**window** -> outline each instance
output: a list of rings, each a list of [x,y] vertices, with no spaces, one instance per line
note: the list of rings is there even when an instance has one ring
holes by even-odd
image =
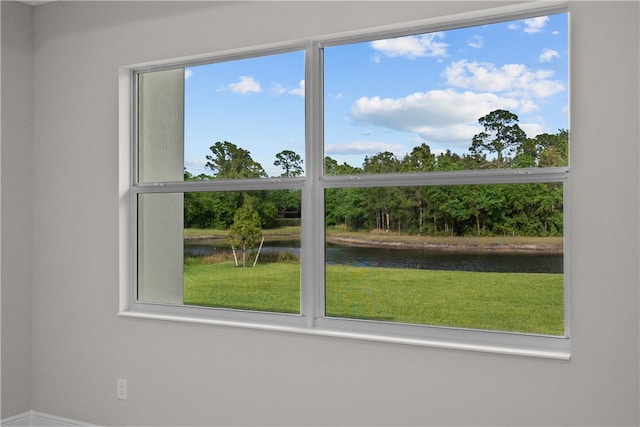
[[[480,17],[471,24],[423,25],[330,38],[195,61],[132,68],[134,90],[131,197],[131,284],[122,313],[361,338],[567,358],[569,345],[565,194],[569,187],[568,64],[568,15],[555,7],[504,18]]]

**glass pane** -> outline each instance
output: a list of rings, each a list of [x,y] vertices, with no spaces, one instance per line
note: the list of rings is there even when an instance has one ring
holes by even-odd
[[[304,52],[298,51],[205,65],[143,73],[138,75],[138,178],[140,182],[182,181],[184,177],[197,177],[209,179],[226,179],[304,176],[305,121]]]
[[[194,192],[171,194],[139,194],[138,265],[138,300],[143,301],[259,311],[289,313],[300,313],[300,190],[270,190],[246,192]]]
[[[184,74],[185,93],[184,168],[192,176],[205,175],[217,179],[299,176],[304,174],[305,121],[304,62],[304,51],[293,52],[211,64],[186,68]]]
[[[568,165],[568,14],[559,14],[522,20],[324,48],[325,173],[330,175],[362,173],[386,173],[439,170],[550,166]]]
[[[478,329],[557,335],[564,334],[563,192],[561,183],[536,183],[423,187],[347,188],[326,190],[326,316]]]

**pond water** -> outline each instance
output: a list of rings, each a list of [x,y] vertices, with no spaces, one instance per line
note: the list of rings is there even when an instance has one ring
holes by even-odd
[[[449,252],[415,249],[380,248],[339,246],[328,244],[326,248],[326,260],[328,264],[335,264],[361,266],[464,271],[501,272],[544,273],[563,273],[563,254],[533,253],[481,253]],[[198,240],[196,241],[185,241],[184,250],[185,255],[198,256],[205,256],[221,251],[225,252],[230,251],[227,245],[219,240]],[[297,254],[300,253],[299,243],[287,241],[285,242],[266,242],[262,248],[264,252],[280,250],[287,250]]]

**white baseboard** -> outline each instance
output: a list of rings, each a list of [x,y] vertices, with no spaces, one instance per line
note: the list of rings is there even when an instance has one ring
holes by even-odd
[[[0,420],[0,426],[5,427],[83,427],[92,426],[91,424],[43,413],[32,411],[28,411],[21,414]]]

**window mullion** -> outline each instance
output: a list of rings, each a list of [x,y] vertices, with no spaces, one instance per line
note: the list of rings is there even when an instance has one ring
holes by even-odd
[[[306,47],[305,60],[305,79],[306,125],[305,129],[306,139],[306,150],[305,157],[308,161],[306,167],[307,180],[305,181],[302,198],[302,231],[301,248],[303,254],[301,268],[301,311],[307,318],[307,327],[315,327],[315,317],[324,316],[324,208],[322,188],[320,182],[323,171],[323,128],[322,51],[317,43],[309,42]]]
[[[563,182],[569,174],[567,167],[550,167],[548,168],[500,169],[490,170],[472,170],[437,172],[378,174],[341,175],[327,176],[322,179],[323,186],[327,188],[366,187],[376,186],[381,187],[388,187],[402,185],[428,185],[432,186],[441,185],[495,184],[553,182]]]
[[[305,178],[300,177],[294,178],[270,178],[248,179],[221,180],[199,181],[185,181],[159,182],[139,183],[134,188],[135,191],[147,193],[193,192],[222,191],[240,191],[263,190],[281,190],[298,189],[303,188]]]

